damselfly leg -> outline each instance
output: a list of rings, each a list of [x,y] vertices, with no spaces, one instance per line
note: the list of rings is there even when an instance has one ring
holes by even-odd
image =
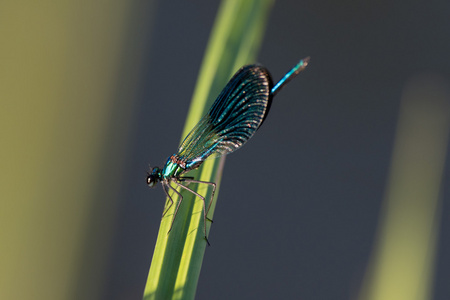
[[[177,214],[183,198],[182,194],[169,184],[172,182],[177,186],[188,191],[202,200],[203,204],[204,230],[204,236],[209,246],[210,244],[207,238],[206,229],[206,221],[214,222],[213,220],[207,217],[207,215],[210,209],[212,202],[214,198],[214,194],[216,189],[216,184],[212,182],[200,181],[192,179],[192,177],[182,177],[178,178],[174,178],[168,182],[163,183],[163,188],[170,202],[168,208],[163,212],[163,218],[173,204],[174,202],[167,189],[167,187],[175,192],[179,196],[179,200],[176,207],[168,233],[170,232],[173,226],[175,218]],[[212,187],[212,191],[211,196],[209,199],[209,203],[206,209],[206,199],[201,195],[185,185],[181,184],[182,181],[188,184],[193,183],[202,184],[206,184]]]

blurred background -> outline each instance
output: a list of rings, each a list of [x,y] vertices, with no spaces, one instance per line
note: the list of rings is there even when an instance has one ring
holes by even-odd
[[[450,299],[450,169],[448,144],[450,108],[450,1],[400,1],[278,1],[273,4],[258,61],[267,67],[276,81],[302,57],[311,56],[309,68],[278,94],[263,127],[242,149],[228,156],[212,225],[196,297],[200,299]],[[165,197],[162,188],[150,190],[144,182],[149,166],[160,166],[176,151],[219,1],[101,1],[19,2],[5,1],[0,4],[0,130],[1,134],[0,299],[141,299],[156,240]]]

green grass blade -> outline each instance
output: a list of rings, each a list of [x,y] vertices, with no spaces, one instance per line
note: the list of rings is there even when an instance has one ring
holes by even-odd
[[[183,132],[182,138],[190,131],[210,106],[233,73],[242,65],[253,62],[262,39],[268,14],[273,1],[269,0],[260,1],[256,0],[246,1],[229,0],[222,2],[210,39],[199,76]],[[180,191],[183,196],[183,202],[179,210],[171,233],[167,234],[172,220],[175,203],[162,220],[144,294],[144,299],[194,299],[206,244],[203,235],[203,201],[184,191]],[[215,182],[219,184],[225,158],[206,161],[200,168],[189,173],[189,176],[193,176],[198,180]],[[208,199],[211,191],[207,191],[207,187],[191,185],[190,187]],[[212,218],[216,201],[214,201],[207,217]],[[174,202],[179,201],[178,197],[173,196]],[[207,231],[209,232],[210,224],[207,224]],[[215,198],[219,195],[217,189]]]
[[[402,99],[390,174],[384,202],[375,246],[359,297],[360,300],[424,300],[433,299],[433,279],[435,272],[442,204],[441,194],[443,181],[446,156],[450,130],[450,107],[448,103],[449,94],[446,82],[436,76],[420,75],[410,81],[405,88]]]

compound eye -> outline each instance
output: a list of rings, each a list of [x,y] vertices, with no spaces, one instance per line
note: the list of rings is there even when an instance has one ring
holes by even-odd
[[[156,185],[157,181],[157,177],[153,175],[148,175],[147,178],[147,183],[149,187],[154,187]]]

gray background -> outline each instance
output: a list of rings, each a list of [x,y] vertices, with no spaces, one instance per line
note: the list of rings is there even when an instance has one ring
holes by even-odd
[[[302,57],[311,56],[311,63],[307,70],[292,82],[276,97],[265,124],[244,147],[227,158],[219,197],[209,238],[213,246],[207,247],[197,292],[197,299],[351,299],[357,294],[371,251],[388,174],[402,89],[411,76],[423,71],[432,71],[450,79],[450,1],[277,1],[273,7],[258,60],[270,70],[275,81]],[[176,150],[205,49],[218,7],[216,1],[158,1],[151,18],[141,20],[143,26],[150,26],[153,32],[148,36],[136,32],[136,39],[147,45],[148,55],[144,58],[139,98],[140,104],[122,188],[122,196],[105,290],[104,299],[141,299],[158,231],[161,213],[164,205],[164,195],[161,188],[150,190],[144,181],[149,164],[161,166]],[[449,187],[444,183],[442,215],[437,271],[434,287],[434,299],[450,299],[450,256]],[[449,182],[450,167],[447,161],[443,183]],[[279,203],[279,199],[291,199],[296,201]]]

